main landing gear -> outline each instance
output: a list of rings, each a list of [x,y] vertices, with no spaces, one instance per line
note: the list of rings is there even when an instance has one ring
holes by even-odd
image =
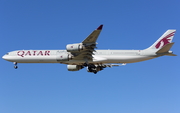
[[[91,72],[95,74],[98,72],[95,65],[93,64],[84,63],[84,65],[82,66],[87,67],[88,72]]]
[[[88,70],[89,72],[93,72],[95,75],[97,73],[96,68],[97,67],[93,64],[89,64],[88,66]]]
[[[12,63],[14,64],[14,68],[17,69],[18,68],[17,63],[17,62]]]

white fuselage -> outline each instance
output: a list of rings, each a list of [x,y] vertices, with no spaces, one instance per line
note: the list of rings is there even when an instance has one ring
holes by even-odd
[[[97,43],[96,41],[103,27],[103,25],[101,25],[96,29],[87,37],[80,43],[67,44],[66,46],[66,50],[23,50],[13,51],[8,53],[2,57],[4,59],[11,62],[14,62],[14,68],[16,69],[18,68],[17,63],[58,63],[67,64],[67,67],[68,71],[77,71],[85,67],[87,67],[87,71],[96,74],[97,72],[102,70],[107,67],[117,66],[121,66],[118,64],[111,64],[114,63],[122,63],[122,65],[126,64],[127,63],[133,63],[147,60],[155,58],[161,56],[165,55],[172,56],[177,56],[171,51],[169,51],[173,45],[172,40],[174,36],[176,30],[168,30],[153,44],[148,48],[143,50],[95,50],[97,47]]]
[[[67,61],[59,61],[58,58],[62,56],[59,55],[59,53],[69,53],[65,50],[21,50],[17,51],[14,51],[10,52],[3,56],[3,60],[4,59],[11,62],[24,63],[59,63],[66,64],[79,65],[84,63],[86,61],[82,58],[78,59],[71,59]],[[145,52],[145,50],[96,50],[96,52],[94,52],[93,58],[94,59],[87,62],[91,63],[95,63],[99,64],[104,63],[131,63],[138,62],[151,59],[158,57],[154,52]]]

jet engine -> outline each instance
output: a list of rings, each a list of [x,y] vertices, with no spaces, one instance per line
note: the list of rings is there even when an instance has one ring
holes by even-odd
[[[84,67],[80,65],[67,65],[68,72],[69,71],[78,71]]]
[[[84,49],[84,46],[81,44],[69,44],[66,46],[66,50],[69,52],[78,52]]]
[[[68,61],[72,59],[73,57],[73,55],[66,53],[60,53],[62,54],[58,54],[57,59],[57,61]]]

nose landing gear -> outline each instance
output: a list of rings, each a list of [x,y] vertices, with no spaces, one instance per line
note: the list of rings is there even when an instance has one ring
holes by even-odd
[[[17,63],[18,62],[14,62],[14,68],[17,69],[18,68]]]

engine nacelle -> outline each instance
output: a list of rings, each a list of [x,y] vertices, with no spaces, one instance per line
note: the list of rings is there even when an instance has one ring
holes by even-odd
[[[81,44],[69,44],[66,46],[66,50],[69,52],[78,52],[84,49],[84,46]]]
[[[72,59],[74,57],[70,54],[66,53],[61,53],[63,54],[58,54],[57,59],[57,61],[68,61]]]
[[[68,72],[69,71],[78,71],[84,67],[80,65],[67,65]]]

